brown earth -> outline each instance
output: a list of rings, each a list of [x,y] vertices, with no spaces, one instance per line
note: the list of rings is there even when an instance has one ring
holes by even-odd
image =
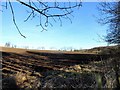
[[[79,64],[88,63],[92,61],[97,61],[101,60],[101,57],[108,58],[105,56],[103,56],[95,54],[84,54],[77,52],[69,52],[55,51],[39,50],[31,50],[15,48],[10,48],[2,47],[2,50],[0,51],[2,54],[2,71],[3,77],[4,77],[10,74],[14,74],[18,72],[28,73],[29,74],[33,74],[37,76],[43,76],[45,75],[40,75],[44,72],[48,70],[60,70],[62,68],[66,68],[70,66],[75,66],[73,65]]]
[[[36,82],[35,80],[38,80],[35,78],[41,78],[41,80],[45,81],[44,78],[50,78],[50,74],[54,79],[54,75],[56,77],[56,75],[55,73],[59,71],[66,72],[77,72],[82,73],[82,71],[93,72],[93,71],[96,72],[106,71],[107,69],[101,67],[99,68],[94,66],[92,63],[92,65],[88,64],[92,62],[99,63],[103,58],[106,59],[110,57],[107,55],[102,55],[90,53],[71,52],[65,51],[67,52],[59,51],[41,50],[30,50],[26,49],[14,48],[1,47],[0,53],[2,53],[1,63],[2,65],[2,74],[3,78],[2,79],[6,81],[6,77],[7,78],[11,76],[16,76],[14,77],[18,78],[18,85],[24,84],[22,86],[22,87],[26,85],[27,87],[30,83],[25,84],[23,81],[27,80],[26,77],[27,77]],[[61,74],[57,76],[61,77]],[[51,72],[55,74],[53,75],[52,73],[51,75]],[[24,78],[24,75],[28,75],[26,76]],[[8,90],[7,88],[6,90]],[[21,79],[21,82],[20,81]]]

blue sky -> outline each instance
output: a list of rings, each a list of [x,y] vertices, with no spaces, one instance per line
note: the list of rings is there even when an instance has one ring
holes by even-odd
[[[29,46],[31,48],[45,47],[45,49],[49,49],[53,47],[56,49],[59,49],[65,47],[72,47],[78,49],[85,49],[99,46],[103,46],[107,45],[106,43],[102,41],[98,35],[103,36],[101,35],[106,35],[106,31],[107,27],[106,26],[102,26],[96,22],[97,19],[93,16],[99,16],[98,11],[96,7],[98,4],[98,2],[84,2],[79,10],[78,9],[74,9],[73,16],[75,17],[71,17],[72,23],[72,25],[69,20],[63,19],[62,20],[62,27],[61,27],[59,22],[55,23],[56,22],[51,22],[53,23],[53,27],[47,27],[48,31],[45,31],[41,32],[42,29],[40,27],[36,27],[36,26],[39,22],[38,23],[38,19],[30,20],[28,22],[24,22],[24,20],[27,16],[26,10],[28,9],[24,7],[17,3],[13,3],[14,7],[15,14],[16,18],[16,21],[21,31],[27,38],[25,38],[21,37],[14,25],[12,21],[12,18],[10,10],[8,8],[7,10],[3,8],[2,19],[2,35],[0,35],[0,38],[2,38],[2,40],[0,40],[0,45],[4,45],[7,42],[12,42],[10,43],[16,45],[19,47]],[[55,11],[54,12],[55,14]]]

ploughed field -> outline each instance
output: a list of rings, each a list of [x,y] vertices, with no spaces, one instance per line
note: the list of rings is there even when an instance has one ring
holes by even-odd
[[[77,64],[86,64],[93,61],[97,61],[101,60],[101,57],[108,57],[106,56],[102,56],[94,54],[85,54],[70,52],[51,51],[40,51],[26,50],[16,49],[14,48],[12,52],[12,48],[8,48],[8,50],[4,50],[4,49],[0,52],[2,52],[2,73],[3,77],[7,76],[9,74],[14,74],[18,72],[28,73],[29,74],[33,74],[37,76],[44,76],[44,74],[42,75],[40,75],[48,70],[60,70],[62,68],[67,68],[71,66],[73,66]]]
[[[38,78],[40,79],[40,83],[39,87],[50,87],[50,85],[47,86],[48,82],[50,83],[49,79],[50,80],[53,80],[52,82],[53,83],[59,82],[58,78],[69,78],[74,77],[70,75],[76,74],[75,75],[75,77],[80,73],[86,72],[90,73],[91,72],[103,74],[104,73],[108,70],[106,67],[102,67],[105,63],[102,61],[104,57],[104,60],[108,58],[110,56],[105,55],[101,55],[88,53],[72,52],[54,51],[36,50],[30,50],[22,49],[10,48],[2,47],[2,50],[0,51],[2,54],[2,58],[1,62],[2,66],[2,76],[3,82],[7,78],[15,76],[17,79],[21,79],[22,80],[24,76],[25,75],[29,77],[30,80],[32,77],[36,77],[33,79],[35,80],[39,80],[35,78]],[[23,88],[29,87],[27,88],[33,87],[33,84],[28,84],[31,83],[28,79],[28,81],[25,81],[26,79],[20,82],[19,80],[18,80],[19,82],[16,82],[19,87],[25,89]],[[51,86],[53,87],[57,87],[57,85],[52,84]],[[56,76],[57,80],[55,82],[53,79],[53,78],[55,78]],[[8,86],[2,85],[5,87],[3,88],[9,87],[9,84]],[[93,83],[91,83],[88,87],[93,85]],[[85,85],[83,82],[81,87]],[[60,84],[58,84],[58,87],[60,87]],[[93,87],[98,87],[99,85],[95,86]],[[68,81],[66,82],[71,82],[67,79]],[[66,85],[70,86],[68,84],[68,83]],[[73,82],[72,80],[71,84]],[[36,84],[35,86],[37,87]],[[84,74],[83,76],[85,76]],[[81,78],[80,80],[82,80]],[[34,81],[36,82],[38,81]],[[95,82],[97,82],[96,80]],[[18,77],[19,76],[21,77]],[[5,82],[6,84],[6,81]],[[20,84],[21,83],[23,84]]]

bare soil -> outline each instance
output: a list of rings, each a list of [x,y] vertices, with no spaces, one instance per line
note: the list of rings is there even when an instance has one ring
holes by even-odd
[[[15,48],[10,48],[2,47],[2,50],[1,48],[0,53],[2,53],[2,58],[1,62],[2,66],[2,75],[3,79],[7,78],[11,76],[13,76],[20,72],[21,73],[28,74],[26,75],[31,76],[43,79],[44,78],[50,75],[51,75],[50,71],[54,71],[56,72],[60,71],[67,72],[77,72],[82,73],[83,71],[87,71],[92,72],[92,71],[96,72],[100,72],[104,70],[105,72],[105,69],[103,68],[95,68],[93,64],[90,65],[91,62],[100,62],[102,58],[106,59],[111,56],[103,55],[93,54],[89,53],[71,52],[54,51],[40,50],[31,50]],[[76,69],[77,67],[78,69],[78,70]],[[81,66],[78,66],[79,65]]]

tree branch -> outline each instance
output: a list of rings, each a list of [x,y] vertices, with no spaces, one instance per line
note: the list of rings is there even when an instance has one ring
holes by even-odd
[[[10,1],[11,0],[7,0],[9,1],[9,4],[11,9],[13,20],[13,22],[21,36],[25,38],[26,38],[20,31],[16,23],[14,12],[13,7],[12,9],[12,5]]]
[[[33,2],[33,0],[30,0],[27,2],[20,0],[16,0],[16,1],[24,6],[29,7],[27,8],[31,10],[32,11],[28,12],[28,16],[25,18],[24,22],[27,22],[29,19],[40,18],[40,22],[39,25],[36,26],[40,26],[43,30],[42,31],[46,30],[46,27],[50,26],[48,25],[53,26],[51,22],[48,21],[51,19],[55,22],[57,22],[57,18],[60,23],[60,26],[62,26],[62,21],[63,17],[65,19],[68,19],[72,24],[72,20],[70,19],[70,15],[73,16],[71,15],[73,12],[73,8],[80,7],[81,5],[82,7],[81,2],[76,2],[75,4],[75,1],[72,5],[71,2],[68,0],[67,4],[66,2],[62,3],[57,2],[57,0],[54,2],[49,4],[48,2],[42,2],[41,0],[37,0],[37,2]],[[14,12],[12,4],[10,0],[8,0],[10,7],[13,19],[13,22],[21,36],[23,36],[25,39],[25,37],[20,31],[17,25]],[[7,1],[5,5],[6,9],[8,8],[7,5]]]

